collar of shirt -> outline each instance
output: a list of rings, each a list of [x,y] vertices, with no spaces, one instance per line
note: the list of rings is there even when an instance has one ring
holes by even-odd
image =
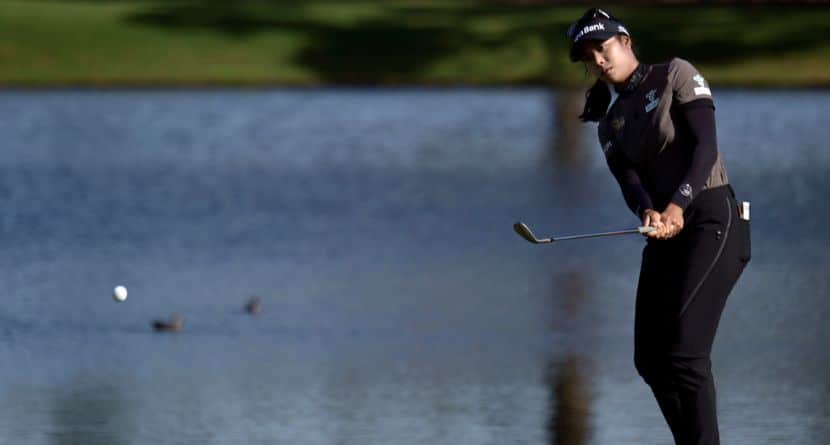
[[[621,87],[615,86],[614,88],[617,93],[621,95],[626,95],[636,91],[650,70],[650,65],[639,63],[625,85]]]

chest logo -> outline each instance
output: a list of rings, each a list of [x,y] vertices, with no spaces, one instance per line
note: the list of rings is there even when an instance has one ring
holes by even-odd
[[[646,94],[646,98],[648,101],[645,107],[645,112],[647,113],[651,111],[656,108],[659,103],[660,98],[656,96],[656,89],[652,89]]]
[[[625,125],[625,120],[624,116],[620,116],[620,117],[613,119],[612,118],[611,124],[614,130],[616,131],[620,131]]]
[[[696,74],[693,79],[699,86],[694,88],[695,95],[706,95],[711,96],[711,92],[709,88],[705,86],[704,79],[700,74]]]

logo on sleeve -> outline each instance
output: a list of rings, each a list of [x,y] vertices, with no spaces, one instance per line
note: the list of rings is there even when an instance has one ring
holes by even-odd
[[[656,96],[656,89],[652,89],[646,94],[646,98],[649,102],[645,105],[645,112],[647,113],[651,111],[656,108],[659,103],[660,98]]]
[[[692,191],[692,187],[687,183],[682,185],[681,185],[679,189],[681,195],[687,198],[691,197]]]
[[[704,79],[699,73],[692,78],[698,85],[698,87],[695,87],[694,90],[695,95],[706,95],[711,96],[711,92],[709,88],[705,86]]]

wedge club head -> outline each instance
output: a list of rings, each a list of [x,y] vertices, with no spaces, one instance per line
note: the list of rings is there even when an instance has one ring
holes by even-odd
[[[540,244],[549,243],[553,242],[553,239],[549,238],[538,239],[527,225],[522,222],[516,222],[513,226],[514,230],[522,237],[528,241],[535,244]]]

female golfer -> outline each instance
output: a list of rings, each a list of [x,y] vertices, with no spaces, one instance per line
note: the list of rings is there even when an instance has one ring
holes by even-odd
[[[619,183],[627,205],[645,225],[657,228],[647,234],[637,292],[635,323],[635,367],[653,392],[677,444],[719,444],[714,380],[711,370],[710,354],[719,320],[728,295],[750,258],[748,211],[742,211],[729,184],[725,166],[717,148],[713,99],[708,83],[688,61],[677,58],[661,64],[648,65],[640,62],[632,48],[632,38],[624,25],[602,9],[589,9],[568,31],[572,62],[581,61],[598,80],[587,93],[582,121],[599,121],[598,130],[600,143],[611,171]],[[612,106],[610,88],[619,94]]]

